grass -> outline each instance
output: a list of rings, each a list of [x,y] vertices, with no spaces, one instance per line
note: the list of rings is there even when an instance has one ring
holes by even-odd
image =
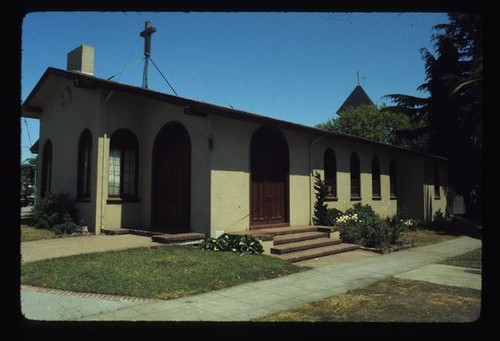
[[[419,229],[417,230],[408,232],[407,238],[415,247],[424,246],[441,242],[453,239],[458,237],[457,235],[446,233],[448,232],[438,230],[428,229]]]
[[[454,218],[450,223],[445,226],[440,228],[431,226],[423,227],[415,231],[408,232],[408,238],[410,242],[412,242],[415,247],[428,245],[445,241],[462,236],[468,236],[472,238],[481,239],[481,229],[469,223],[461,218]]]
[[[442,262],[441,264],[444,264],[469,268],[482,269],[482,249],[478,249],[455,257],[449,258]]]
[[[363,288],[357,289],[347,293],[304,305],[296,309],[269,315],[255,321],[268,322],[471,322],[479,319],[481,304],[481,291],[465,288],[446,286],[419,281],[392,278],[388,278]]]
[[[288,263],[279,259],[267,256],[222,252],[205,251],[192,246],[162,246],[153,248],[144,248],[80,255],[41,261],[21,265],[21,283],[37,286],[65,290],[161,299],[171,299],[225,288],[244,283],[278,277],[305,270],[306,269]]]
[[[33,226],[33,213],[27,213],[21,217],[20,233],[21,242],[33,241],[47,239],[58,238],[61,236],[56,235],[53,231],[46,229],[38,229]]]
[[[59,238],[53,231],[46,229],[39,229],[29,226],[25,225],[21,225],[21,242],[24,242],[40,240],[46,239]]]

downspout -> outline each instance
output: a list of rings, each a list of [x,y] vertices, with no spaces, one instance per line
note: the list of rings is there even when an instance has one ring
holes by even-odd
[[[100,203],[101,207],[100,218],[99,222],[100,230],[102,231],[104,224],[105,200],[104,193],[105,185],[104,187],[105,179],[105,174],[104,170],[105,158],[106,143],[107,133],[108,113],[109,101],[115,92],[115,90],[110,90],[107,94],[104,101],[104,113],[103,122],[101,126],[103,134],[103,140],[101,154],[101,184]]]
[[[313,210],[312,195],[313,188],[312,181],[313,174],[312,173],[313,169],[312,168],[312,156],[311,158],[312,150],[312,146],[322,138],[318,136],[315,140],[311,141],[309,141],[308,154],[309,168],[309,211],[310,219],[309,224],[313,226],[313,222],[312,215],[313,215],[312,210]]]

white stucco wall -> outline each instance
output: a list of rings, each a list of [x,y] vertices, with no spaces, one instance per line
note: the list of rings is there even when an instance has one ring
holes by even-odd
[[[88,128],[92,134],[92,186],[90,202],[77,202],[76,206],[91,231],[99,232],[101,228],[149,228],[151,223],[152,177],[152,157],[154,141],[161,128],[166,124],[173,121],[181,123],[187,129],[191,143],[191,230],[214,235],[216,231],[237,231],[250,229],[250,144],[252,135],[260,124],[213,116],[202,117],[186,115],[182,107],[154,100],[102,89],[90,90],[74,87],[71,82],[61,80],[43,106],[40,127],[40,156],[47,138],[52,141],[53,148],[52,171],[52,193],[68,193],[74,199],[76,195],[78,142],[82,131]],[[357,202],[371,205],[376,212],[382,216],[395,215],[399,206],[418,219],[428,219],[439,209],[446,211],[447,163],[439,160],[440,169],[441,199],[434,198],[432,164],[436,161],[429,158],[384,147],[337,138],[325,138],[280,128],[286,139],[289,151],[289,222],[291,226],[306,225],[311,222],[315,197],[310,169],[317,171],[323,176],[323,161],[325,149],[330,148],[335,152],[337,167],[337,201],[328,201],[328,206],[344,211]],[[109,144],[110,136],[119,128],[127,128],[136,135],[139,143],[139,165],[138,202],[112,203],[107,201]],[[356,152],[360,158],[361,174],[361,201],[352,201],[350,195],[350,157],[352,152]],[[378,156],[381,173],[381,200],[372,198],[371,163],[373,156]],[[391,159],[396,160],[398,194],[397,199],[391,199],[389,193],[389,167]],[[73,96],[71,105],[63,111],[58,105],[58,93],[66,86],[71,88]],[[208,150],[208,136],[213,137],[213,150]],[[41,183],[41,173],[39,169],[37,182]]]
[[[218,117],[212,117],[212,134],[214,141],[214,149],[210,152],[211,162],[211,220],[212,232],[224,230],[225,232],[247,230],[250,224],[250,145],[252,133],[260,126],[252,123],[245,123]]]
[[[337,209],[343,212],[351,207],[358,202],[364,205],[368,204],[373,208],[376,213],[383,217],[395,215],[397,211],[398,200],[390,197],[390,182],[389,171],[391,158],[398,162],[398,158],[395,153],[391,153],[388,149],[341,139],[336,139],[320,138],[313,146],[313,165],[314,171],[321,174],[322,179],[324,179],[324,154],[327,148],[331,148],[335,153],[337,166],[337,200],[327,200],[328,207]],[[350,187],[350,159],[353,152],[357,153],[360,160],[361,200],[351,200]],[[372,176],[371,172],[372,160],[375,155],[378,159],[380,165],[381,195],[380,199],[375,199],[372,195]]]
[[[77,183],[77,169],[78,147],[80,136],[84,129],[89,129],[92,135],[92,157],[91,161],[94,166],[97,158],[97,140],[98,118],[95,114],[99,109],[99,95],[94,91],[74,87],[72,82],[61,80],[54,88],[52,93],[48,96],[42,107],[40,123],[39,148],[40,162],[43,157],[43,153],[45,142],[50,139],[52,143],[52,158],[51,191],[54,194],[67,193],[73,201],[76,197]],[[94,231],[96,219],[95,215],[96,191],[91,189],[91,202],[76,202],[75,206],[78,211],[79,218],[84,220],[90,231]],[[71,104],[65,109],[60,108],[60,93],[65,88],[69,88],[72,95]],[[92,166],[91,179],[92,186],[96,185],[97,169]],[[38,177],[37,183],[41,185],[41,161],[37,173]]]
[[[170,122],[179,122],[185,127],[189,134],[191,145],[191,210],[190,214],[191,230],[199,232],[209,232],[210,220],[210,182],[208,140],[210,123],[209,118],[185,115],[181,107],[153,100],[147,100],[139,97],[116,93],[109,101],[107,124],[106,128],[108,139],[116,129],[125,128],[131,130],[138,137],[139,147],[139,179],[138,190],[140,203],[106,204],[105,225],[112,228],[121,227],[133,227],[140,228],[144,226],[149,227],[151,223],[152,177],[152,155],[155,138],[163,126]],[[105,177],[105,189],[107,197],[107,177]],[[109,145],[106,152],[109,153]],[[107,167],[104,173],[107,174]],[[109,157],[108,153],[105,158]]]
[[[309,155],[309,143],[311,136],[290,131],[284,130],[284,134],[287,140],[289,149],[290,171],[289,187],[290,209],[290,226],[309,225],[311,217],[310,204],[311,197],[310,196]],[[311,199],[314,200],[314,195]]]
[[[423,219],[428,221],[433,219],[435,214],[439,210],[445,215],[447,205],[448,193],[448,183],[447,174],[448,176],[447,166],[445,162],[435,160],[423,159],[424,174],[423,197],[423,212],[424,214]],[[434,185],[434,162],[439,166],[439,180],[440,186],[439,185],[440,194],[438,198],[436,195]],[[453,203],[449,203],[450,206]]]

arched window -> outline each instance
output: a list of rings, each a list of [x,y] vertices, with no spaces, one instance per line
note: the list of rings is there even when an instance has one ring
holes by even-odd
[[[324,173],[325,185],[327,192],[326,199],[335,199],[337,196],[337,174],[336,157],[334,151],[329,148],[325,151],[324,158]]]
[[[358,156],[355,152],[351,154],[350,163],[350,175],[351,195],[351,199],[360,199],[361,197],[361,193],[360,170],[360,161]]]
[[[371,167],[372,174],[372,197],[375,198],[380,198],[381,196],[381,183],[380,168],[380,164],[378,159],[375,155],[372,160],[372,169]]]
[[[86,128],[82,133],[80,137],[79,145],[78,149],[77,182],[77,197],[80,199],[90,199],[91,195],[91,183],[90,179],[91,175],[91,165],[92,143],[92,139],[90,131]]]
[[[434,179],[434,198],[436,199],[440,199],[440,180],[439,169],[439,165],[438,163],[434,163],[433,171]]]
[[[397,171],[396,164],[394,160],[391,160],[390,165],[390,169],[389,173],[390,179],[390,197],[394,199],[395,198],[397,197]]]
[[[52,144],[50,140],[47,140],[44,145],[42,156],[41,185],[41,196],[43,197],[46,193],[51,191],[51,181],[52,159]]]
[[[138,142],[136,137],[130,130],[124,129],[119,129],[112,134],[110,143],[109,166],[108,197],[119,197],[123,199],[137,199],[138,191]]]

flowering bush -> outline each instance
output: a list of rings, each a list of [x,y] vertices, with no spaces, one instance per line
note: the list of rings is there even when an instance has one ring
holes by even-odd
[[[391,233],[390,228],[373,210],[370,205],[361,205],[361,203],[356,203],[353,207],[347,210],[344,215],[337,218],[336,223],[341,229],[340,236],[343,241],[350,243],[355,243],[363,246],[372,247],[383,247],[390,243],[391,239]]]
[[[416,228],[417,226],[417,222],[413,219],[401,219],[401,223],[406,226],[409,230],[412,230]]]
[[[342,215],[336,219],[336,223],[340,225],[342,225],[350,223],[357,223],[362,221],[358,218],[357,212],[353,214],[346,214]]]
[[[396,215],[387,219],[387,223],[390,227],[391,231],[391,235],[390,242],[393,244],[404,244],[408,243],[407,235],[407,231],[416,229],[417,225],[416,221],[412,219],[406,218],[402,218],[398,215]]]

